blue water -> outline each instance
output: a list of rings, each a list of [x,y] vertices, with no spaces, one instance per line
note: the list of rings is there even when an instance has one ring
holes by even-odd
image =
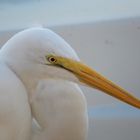
[[[135,108],[128,105],[99,105],[101,106],[96,106],[88,109],[88,112],[89,118],[100,119],[126,119],[124,118],[129,119],[140,119],[140,110]]]

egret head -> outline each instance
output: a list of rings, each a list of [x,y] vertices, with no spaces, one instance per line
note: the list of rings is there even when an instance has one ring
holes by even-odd
[[[39,28],[34,28],[23,31],[17,34],[5,44],[1,52],[3,52],[4,59],[6,62],[25,83],[30,78],[31,82],[38,81],[42,79],[52,78],[56,79],[60,79],[72,81],[78,83],[83,83],[88,86],[98,89],[120,100],[138,108],[140,108],[140,100],[136,98],[126,91],[120,87],[110,81],[98,73],[81,62],[72,48],[60,37],[58,35],[47,29]]]

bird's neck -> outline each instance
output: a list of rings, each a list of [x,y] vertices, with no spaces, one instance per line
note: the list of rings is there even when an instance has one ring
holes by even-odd
[[[84,140],[86,139],[88,123],[87,118],[87,114],[86,101],[84,96],[82,92],[79,87],[75,84],[64,80],[48,79],[47,80],[43,80],[39,82],[31,103],[32,111],[33,115],[37,121],[41,129],[41,134],[43,138],[41,139],[56,140]]]
[[[40,80],[39,78],[31,75],[25,75],[27,74],[23,75],[24,74],[18,76],[24,85],[28,93],[28,95],[30,103],[32,103],[32,101],[35,95],[38,84]]]
[[[36,75],[35,77],[33,73],[29,73],[27,74],[26,72],[22,71],[22,67],[16,67],[16,69],[13,63],[13,65],[9,64],[11,63],[5,62],[7,65],[11,70],[11,72],[12,70],[15,74],[21,81],[25,87],[28,93],[29,100],[31,100],[34,92],[36,89],[39,79]]]

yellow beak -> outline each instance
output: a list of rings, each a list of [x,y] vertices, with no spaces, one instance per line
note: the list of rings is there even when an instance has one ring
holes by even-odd
[[[128,92],[123,89],[117,85],[113,83],[98,73],[87,66],[83,64],[80,62],[75,61],[67,58],[60,57],[56,57],[57,59],[56,65],[58,65],[68,70],[77,76],[79,80],[89,86],[100,90],[116,98],[133,106],[137,108],[140,108],[140,100],[132,95]]]

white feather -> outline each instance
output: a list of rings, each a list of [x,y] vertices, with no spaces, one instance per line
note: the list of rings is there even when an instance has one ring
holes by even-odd
[[[45,56],[50,54],[54,54],[60,56],[67,57],[79,61],[79,59],[76,54],[74,50],[60,37],[58,35],[47,29],[41,28],[32,28],[21,32],[17,34],[8,41],[2,48],[0,52],[0,60],[4,65],[3,67],[1,63],[0,74],[0,83],[4,86],[0,86],[0,100],[2,100],[0,103],[0,139],[9,140],[27,140],[29,136],[30,132],[30,128],[31,120],[29,104],[31,108],[33,117],[36,119],[33,124],[32,132],[31,134],[32,140],[85,140],[87,133],[87,117],[86,102],[82,92],[78,86],[70,81],[78,82],[78,79],[71,73],[66,70],[59,68],[47,66],[45,64]],[[29,102],[28,101],[26,95],[29,99]],[[6,118],[10,121],[5,120]],[[2,119],[4,119],[4,124],[3,122]]]

